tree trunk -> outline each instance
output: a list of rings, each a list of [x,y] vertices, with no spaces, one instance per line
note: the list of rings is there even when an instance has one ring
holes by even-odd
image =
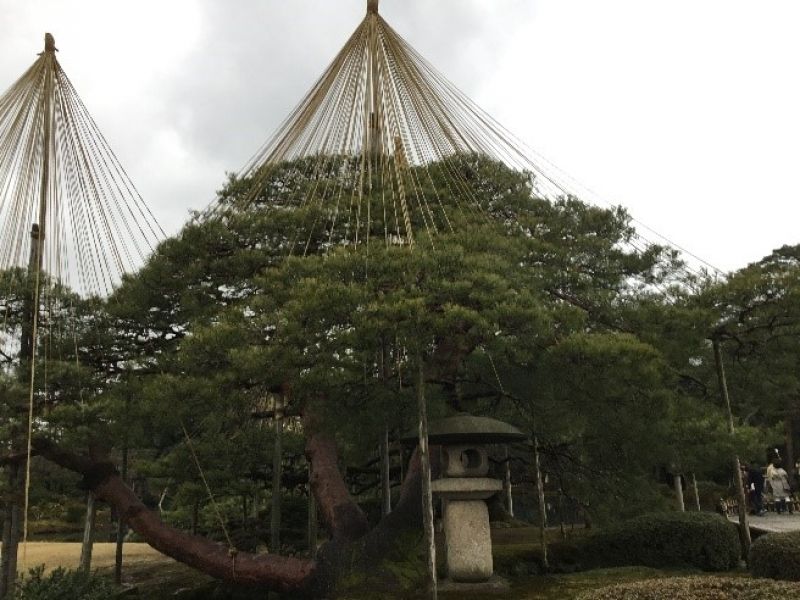
[[[180,531],[162,522],[157,513],[148,509],[123,481],[112,464],[98,461],[63,450],[48,440],[39,438],[34,441],[39,454],[63,467],[83,475],[85,485],[94,492],[98,500],[103,500],[114,506],[131,528],[156,550],[216,578],[244,585],[262,585],[278,591],[302,593],[314,583],[313,576],[317,566],[315,562],[305,559],[284,557],[272,554],[258,555],[243,553],[231,556],[228,546]]]
[[[83,476],[83,485],[94,492],[97,500],[109,503],[139,536],[159,552],[218,579],[244,586],[259,586],[260,590],[284,592],[295,598],[306,596],[330,597],[338,580],[359,568],[362,574],[375,572],[385,560],[397,552],[397,542],[405,532],[419,532],[423,523],[421,462],[417,451],[412,458],[396,504],[392,512],[380,521],[377,527],[369,532],[364,514],[348,494],[344,479],[337,468],[338,452],[332,436],[320,430],[313,417],[304,414],[304,428],[307,438],[306,453],[310,466],[310,483],[321,517],[333,538],[318,549],[315,559],[285,557],[273,554],[230,553],[228,546],[180,531],[163,523],[156,512],[147,509],[120,477],[113,464],[64,450],[46,438],[34,437],[34,449],[41,457]],[[438,460],[432,460],[431,468],[438,469]],[[391,578],[392,572],[387,569],[386,576]]]
[[[18,551],[21,529],[21,513],[19,503],[20,482],[22,469],[19,464],[13,464],[8,466],[8,479],[9,489],[5,504],[2,546],[2,556],[0,560],[0,598],[9,598],[16,582]]]
[[[318,531],[317,507],[314,496],[310,489],[308,491],[308,511],[307,534],[307,544],[309,552],[309,556],[314,559],[317,549]]]
[[[418,358],[416,390],[417,394],[419,427],[419,453],[421,465],[422,485],[423,520],[427,552],[427,573],[431,599],[436,600],[437,596],[436,563],[436,556],[434,532],[434,525],[433,504],[431,486],[431,472],[428,439],[427,409],[425,394],[424,364],[421,352]]]
[[[696,476],[694,472],[691,474],[692,480],[692,487],[696,510],[697,512],[701,512],[701,506],[697,481]]]
[[[280,552],[281,501],[282,485],[282,448],[283,418],[282,414],[283,406],[283,399],[275,397],[275,403],[273,465],[272,482],[272,492],[270,518],[270,552]]]
[[[83,537],[82,542],[79,569],[88,574],[91,570],[91,563],[94,539],[94,533],[96,517],[96,501],[93,493],[89,492],[87,496],[87,507]]]
[[[676,499],[677,507],[680,512],[685,512],[685,506],[683,490],[681,478],[681,474],[673,474],[673,482]]]
[[[542,554],[542,564],[545,569],[549,568],[547,544],[546,537],[547,517],[544,490],[544,485],[540,465],[540,457],[538,449],[538,440],[537,435],[533,434],[534,472],[536,483],[538,499],[540,526],[540,542]]]
[[[332,537],[338,541],[350,541],[358,539],[368,531],[368,521],[362,510],[352,499],[338,467],[338,452],[334,438],[329,434],[318,430],[313,417],[307,416],[304,420],[307,435],[306,456],[310,466],[310,485],[317,502],[319,512]]]

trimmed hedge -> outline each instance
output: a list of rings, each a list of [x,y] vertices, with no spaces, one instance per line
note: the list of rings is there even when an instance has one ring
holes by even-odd
[[[647,580],[633,583],[614,585],[578,595],[578,600],[747,600],[787,600],[800,597],[800,585],[782,582],[771,582],[742,578],[726,578],[705,576]]]
[[[751,572],[755,577],[760,577],[791,581],[800,581],[800,532],[772,533],[758,538],[752,545],[749,558],[749,564]]]
[[[691,567],[707,571],[727,571],[739,565],[741,547],[736,527],[720,516],[708,513],[686,512],[646,514],[602,530],[585,541],[582,548],[583,564],[591,567],[644,566],[660,568],[667,567]]]

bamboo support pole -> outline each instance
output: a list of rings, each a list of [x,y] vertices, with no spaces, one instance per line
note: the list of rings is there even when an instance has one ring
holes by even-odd
[[[737,453],[733,458],[733,463],[735,482],[737,489],[739,526],[745,557],[750,552],[751,538],[748,520],[747,507],[740,461]],[[712,342],[717,374],[721,396],[727,411],[729,433],[733,437],[735,433],[734,421],[720,346],[719,340],[715,335]]]

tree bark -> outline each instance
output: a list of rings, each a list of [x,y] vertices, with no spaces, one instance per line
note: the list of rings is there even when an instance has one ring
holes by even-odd
[[[357,539],[365,534],[369,528],[366,516],[352,498],[338,468],[338,452],[334,438],[329,434],[318,429],[318,425],[311,416],[306,416],[304,420],[307,435],[306,456],[310,466],[309,484],[317,501],[319,512],[332,537],[337,540],[345,541]]]
[[[88,574],[91,570],[91,563],[93,548],[96,517],[96,504],[94,494],[90,491],[87,495],[87,507],[83,537],[82,542],[80,559],[78,568]]]
[[[227,546],[182,532],[162,522],[156,513],[148,509],[123,481],[111,463],[97,461],[62,450],[48,440],[37,438],[35,442],[38,452],[56,464],[83,475],[85,485],[95,493],[96,497],[113,505],[130,526],[135,531],[156,550],[181,562],[219,579],[244,585],[263,585],[278,591],[304,593],[311,585],[317,564],[312,560],[284,557],[272,554],[258,556],[241,552],[232,557]]]
[[[307,533],[307,544],[310,558],[314,558],[317,549],[318,529],[317,509],[315,497],[309,488],[308,499],[308,510]]]
[[[377,527],[368,532],[366,517],[349,495],[343,478],[337,467],[338,453],[333,437],[318,429],[311,416],[304,416],[307,439],[306,453],[310,464],[310,485],[324,523],[333,537],[319,549],[315,559],[292,558],[271,554],[230,553],[228,546],[180,531],[162,522],[156,512],[147,509],[120,477],[114,465],[109,462],[64,450],[47,438],[34,438],[34,447],[39,456],[83,476],[83,485],[94,492],[97,499],[109,503],[137,534],[158,551],[218,579],[239,585],[260,586],[262,590],[289,593],[293,598],[303,596],[328,597],[338,577],[358,568],[369,573],[394,549],[398,534],[407,531],[420,531],[422,521],[421,466],[417,452],[412,458],[394,510],[379,522]],[[438,469],[438,461],[433,461],[432,469]]]
[[[19,463],[9,464],[8,473],[9,494],[5,503],[2,545],[2,556],[0,560],[0,598],[9,597],[16,582],[18,551],[21,529],[21,516],[19,501],[22,467]]]

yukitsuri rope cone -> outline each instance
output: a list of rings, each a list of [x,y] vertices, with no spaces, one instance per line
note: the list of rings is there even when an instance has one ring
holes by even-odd
[[[140,265],[164,234],[100,131],[57,59],[53,35],[45,34],[45,49],[34,63],[0,98],[0,269],[28,268],[32,224],[38,224],[39,261],[43,271],[55,278],[67,281],[76,289],[86,293],[107,294],[119,280],[120,275]]]
[[[20,537],[27,542],[31,447],[37,403],[46,393],[47,382],[38,374],[49,359],[50,344],[39,340],[50,340],[52,324],[73,310],[63,285],[82,294],[108,295],[124,274],[142,264],[164,234],[120,164],[59,63],[53,35],[45,34],[45,47],[35,62],[0,98],[0,287],[4,301],[0,348],[5,356],[17,356],[6,368],[16,367],[21,384],[28,388],[27,424],[11,423],[11,450],[20,450],[27,436],[24,475],[24,506],[20,525],[13,525],[3,554],[14,554],[4,561],[0,594],[11,589],[16,573],[16,546]],[[9,323],[8,316],[16,304],[22,305],[19,325]],[[18,467],[13,467],[9,483],[14,490],[22,483]],[[26,567],[24,544],[21,568]]]
[[[272,185],[279,169],[284,177],[318,182],[298,193],[284,187],[279,203],[322,211],[305,230],[306,237],[329,234],[332,244],[364,245],[377,236],[387,244],[412,246],[423,239],[432,241],[437,233],[451,229],[452,198],[457,200],[455,210],[481,211],[473,185],[466,173],[468,165],[485,158],[499,161],[514,169],[530,173],[531,194],[552,199],[568,195],[567,186],[540,168],[520,142],[430,65],[381,17],[378,0],[368,0],[366,15],[321,77],[240,174],[250,185],[246,201],[253,201]],[[292,253],[304,253],[307,240],[297,237]],[[210,215],[225,210],[220,202],[209,208]],[[451,199],[448,208],[440,199],[444,195]]]

